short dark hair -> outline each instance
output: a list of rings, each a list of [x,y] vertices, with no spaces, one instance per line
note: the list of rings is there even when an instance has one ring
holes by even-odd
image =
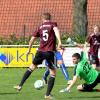
[[[75,53],[71,56],[74,57],[78,58],[76,59],[81,59],[81,55],[79,53]]]
[[[42,17],[46,20],[50,20],[51,18],[51,14],[47,12],[48,13],[43,13]]]

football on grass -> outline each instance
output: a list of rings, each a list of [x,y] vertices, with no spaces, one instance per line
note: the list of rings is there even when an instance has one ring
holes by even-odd
[[[39,90],[43,88],[44,86],[44,82],[41,80],[36,80],[34,84],[35,89]]]

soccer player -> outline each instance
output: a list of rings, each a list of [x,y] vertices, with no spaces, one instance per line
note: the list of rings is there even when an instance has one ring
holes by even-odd
[[[71,81],[69,75],[68,71],[65,65],[62,56],[64,52],[64,48],[62,48],[62,47],[58,48],[58,50],[55,52],[55,58],[56,58],[56,61],[58,65],[60,65],[62,72],[65,77],[65,79],[69,82],[67,83],[69,85],[71,83],[72,80]],[[82,48],[83,46],[82,44],[77,43],[70,38],[70,39],[68,38],[69,40],[68,40],[69,45],[77,46],[77,47]],[[45,84],[47,84],[47,78],[49,74],[51,72],[48,70],[48,67],[47,67],[45,72],[43,76],[43,80]],[[45,65],[48,66],[48,64],[47,61],[45,60]],[[56,63],[55,66],[57,66]],[[75,71],[74,71],[74,74],[75,74]],[[69,40],[71,40],[69,41]]]
[[[43,22],[42,25],[40,25],[38,29],[36,29],[38,30],[34,32],[31,39],[29,43],[29,48],[27,53],[28,55],[31,51],[32,43],[33,43],[35,39],[39,37],[40,39],[40,45],[34,59],[33,60],[32,64],[30,66],[26,72],[25,73],[19,85],[14,87],[15,88],[18,90],[22,90],[21,89],[24,83],[35,69],[36,69],[37,65],[41,64],[44,59],[46,59],[48,63],[48,67],[50,71],[50,77],[48,81],[47,92],[46,90],[45,98],[48,99],[52,99],[51,92],[53,88],[55,80],[56,73],[56,69],[54,67],[54,52],[56,49],[56,37],[58,41],[58,49],[61,45],[61,41],[58,26],[57,28],[57,24],[56,22],[52,22],[51,20],[51,16],[50,13],[44,13],[42,17],[43,18]]]
[[[63,56],[64,48],[59,48],[58,51],[55,52],[55,57],[58,65],[60,65],[62,72],[68,82],[70,80],[69,76],[68,71],[63,61],[62,54]],[[47,84],[47,78],[50,72],[48,68],[49,67],[47,67],[45,72],[43,76],[43,81],[44,79],[45,84]],[[48,66],[48,63],[45,61],[46,62],[45,65]],[[55,66],[56,66],[56,65],[55,64]]]
[[[76,70],[75,75],[74,74],[73,79],[71,83],[67,88],[60,90],[60,92],[66,92],[70,91],[71,87],[76,83],[78,77],[79,77],[84,80],[85,80],[85,83],[77,86],[77,89],[80,91],[92,91],[95,86],[99,83],[100,83],[100,73],[94,69],[93,68],[89,63],[86,57],[86,52],[82,52],[81,56],[79,53],[76,53],[72,55],[72,60],[76,67],[75,66]]]
[[[92,64],[93,68],[99,70],[100,70],[100,65],[98,56],[98,52],[100,45],[100,27],[97,25],[95,25],[94,28],[94,33],[90,34],[87,38],[85,44],[85,48],[89,43],[90,45],[89,54],[88,52],[90,64]]]

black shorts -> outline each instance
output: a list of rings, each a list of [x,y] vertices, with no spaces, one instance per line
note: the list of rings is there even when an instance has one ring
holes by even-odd
[[[35,58],[34,58],[32,63],[35,65],[37,65],[42,64],[43,60],[46,60],[48,62],[48,66],[50,69],[54,69],[55,68],[54,65],[54,52],[49,51],[47,52],[37,51],[36,56],[35,54]]]
[[[84,91],[91,91],[99,82],[100,84],[100,72],[96,79],[92,84],[88,84],[84,83],[82,86]]]
[[[89,58],[90,64],[96,64],[97,68],[98,67],[100,66],[99,61],[98,55],[95,55],[89,54]]]

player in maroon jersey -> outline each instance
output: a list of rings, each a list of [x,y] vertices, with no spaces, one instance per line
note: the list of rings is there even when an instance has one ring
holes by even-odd
[[[91,34],[87,37],[85,45],[86,47],[89,43],[90,45],[89,54],[88,52],[89,55],[89,60],[91,65],[92,63],[93,68],[99,70],[100,70],[100,65],[98,56],[98,52],[100,45],[100,29],[98,25],[95,25],[94,28],[94,33]]]
[[[41,64],[44,59],[46,59],[48,63],[49,67],[48,65],[50,72],[50,77],[48,83],[47,91],[45,97],[46,98],[50,98],[48,99],[52,98],[50,94],[51,94],[52,88],[53,88],[56,74],[56,69],[54,67],[54,52],[56,49],[56,37],[58,41],[58,49],[61,45],[61,43],[59,31],[57,25],[57,23],[51,21],[51,15],[48,13],[44,13],[42,17],[43,18],[43,22],[33,34],[31,39],[29,43],[29,48],[27,54],[29,54],[31,50],[32,44],[35,40],[35,39],[39,37],[40,39],[40,45],[31,65],[25,73],[19,85],[14,87],[15,88],[20,91],[24,83],[35,69],[36,69],[37,65]]]

